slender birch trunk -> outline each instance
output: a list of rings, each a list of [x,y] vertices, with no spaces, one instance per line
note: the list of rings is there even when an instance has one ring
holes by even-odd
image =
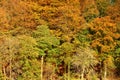
[[[107,68],[105,63],[104,68],[104,80],[106,80],[107,74]]]
[[[44,60],[44,56],[42,56],[41,59],[41,80],[43,80],[43,68]]]
[[[84,66],[81,74],[81,80],[84,80],[84,73],[85,69]]]
[[[5,67],[3,67],[3,72],[4,78],[2,79],[7,80],[6,77]]]
[[[10,59],[9,63],[10,61],[10,67],[9,65],[10,69],[9,72],[10,76],[9,74],[9,79],[12,80],[12,56],[11,49],[9,55],[10,53]]]
[[[12,80],[12,69],[11,58],[10,61],[10,69],[9,74],[10,72],[9,79]]]

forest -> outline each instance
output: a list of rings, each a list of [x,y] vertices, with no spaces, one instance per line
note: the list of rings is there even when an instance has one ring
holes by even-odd
[[[120,0],[0,0],[0,80],[120,80]]]

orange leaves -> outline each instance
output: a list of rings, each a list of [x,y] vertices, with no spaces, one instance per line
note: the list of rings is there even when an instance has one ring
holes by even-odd
[[[8,28],[8,21],[6,11],[2,8],[0,8],[0,29],[4,29]]]
[[[82,17],[78,15],[82,14],[79,12],[81,12],[79,8],[80,8],[79,1],[78,0],[76,1],[71,1],[69,0],[69,3],[66,3],[66,1],[59,1],[55,0],[57,1],[51,0],[51,3],[48,5],[45,4],[43,7],[41,3],[40,6],[40,7],[44,9],[42,13],[40,15],[42,19],[45,19],[49,22],[51,26],[55,26],[64,27],[62,26],[67,27],[65,25],[66,23],[68,27],[69,25],[69,27],[79,25],[79,22],[83,20],[80,20],[80,17]],[[44,18],[43,14],[44,15],[45,15],[46,18]],[[46,12],[46,16],[45,14]]]
[[[16,27],[20,26],[21,27],[31,28],[35,27],[36,23],[34,19],[34,17],[31,11],[31,9],[29,5],[31,5],[29,3],[24,1],[18,0],[3,0],[0,2],[1,6],[0,12],[2,12],[0,16],[2,23],[0,26],[3,30],[5,27],[6,30],[10,30],[15,28]]]
[[[105,16],[107,17],[97,18],[93,21],[90,23],[90,29],[92,34],[91,37],[92,39],[91,46],[96,49],[101,53],[108,52],[111,50],[113,50],[116,44],[115,39],[117,39],[119,36],[119,34],[117,34],[117,30],[116,25],[113,20],[111,20],[109,16]]]
[[[95,31],[103,31],[101,32],[106,33],[107,32],[108,33],[109,32],[110,34],[110,30],[112,32],[116,32],[117,28],[116,30],[116,23],[115,23],[111,20],[109,16],[101,18],[97,18],[89,24],[91,24],[91,29],[93,29]]]
[[[38,20],[39,21],[40,19],[46,22],[49,26],[51,30],[57,30],[54,32],[60,31],[58,32],[62,33],[61,36],[58,36],[62,38],[62,37],[68,40],[69,39],[73,36],[73,32],[74,34],[77,33],[79,31],[80,31],[81,26],[85,21],[82,15],[81,16],[80,4],[79,0],[74,0],[76,1],[70,0],[64,1],[58,0],[54,0],[46,1],[48,0],[43,0],[43,1],[36,3],[35,6],[33,4],[33,9],[34,13],[36,16]],[[53,34],[59,35],[59,33],[56,34],[56,33]],[[45,23],[41,23],[40,21],[40,24],[44,24]],[[63,36],[65,35],[68,37]]]
[[[120,4],[119,6],[120,2],[119,0],[115,0],[115,4],[112,5],[108,7],[106,12],[107,14],[107,15],[111,16],[111,17],[115,22],[119,23],[120,21]]]

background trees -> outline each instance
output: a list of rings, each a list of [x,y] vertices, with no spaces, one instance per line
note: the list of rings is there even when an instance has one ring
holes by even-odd
[[[64,80],[81,79],[96,79],[101,78],[99,79],[110,78],[114,77],[114,80],[118,80],[114,76],[119,76],[120,54],[120,21],[119,17],[120,15],[119,5],[120,1],[118,0],[78,0],[38,0],[1,0],[0,3],[0,61],[0,79],[6,80],[9,79],[22,80],[20,79],[39,80],[49,80],[47,79],[56,80],[61,80],[66,79]]]

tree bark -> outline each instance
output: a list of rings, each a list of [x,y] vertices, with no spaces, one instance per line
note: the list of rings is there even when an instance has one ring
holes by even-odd
[[[6,74],[5,70],[6,72],[4,65],[3,68],[3,72],[4,78],[2,79],[6,80]]]
[[[43,68],[44,60],[44,56],[42,56],[41,59],[41,80],[43,80]]]
[[[104,68],[104,80],[106,80],[107,74],[107,68],[105,63]]]
[[[84,74],[85,68],[83,67],[81,75],[81,80],[84,80]]]
[[[70,62],[68,62],[68,80],[70,80]]]

